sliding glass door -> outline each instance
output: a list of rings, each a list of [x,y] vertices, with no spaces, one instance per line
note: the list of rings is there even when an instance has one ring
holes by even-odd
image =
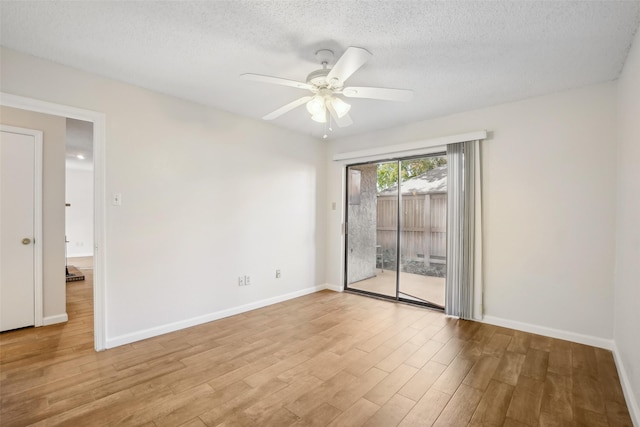
[[[379,204],[379,174],[384,173],[397,174],[398,166],[397,162],[351,165],[347,170],[348,189],[347,200],[346,244],[347,260],[346,276],[347,286],[362,291],[394,298],[397,294],[397,278],[395,265],[397,260],[397,194],[389,196],[384,203]]]
[[[440,155],[354,165],[347,167],[347,178],[345,243],[345,289],[367,294],[437,307],[444,307],[445,274],[446,270],[446,157]]]

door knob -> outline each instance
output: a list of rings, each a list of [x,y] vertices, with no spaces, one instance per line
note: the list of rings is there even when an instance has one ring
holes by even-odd
[[[22,244],[25,245],[27,245],[31,243],[31,239],[27,238],[23,238],[22,240]]]

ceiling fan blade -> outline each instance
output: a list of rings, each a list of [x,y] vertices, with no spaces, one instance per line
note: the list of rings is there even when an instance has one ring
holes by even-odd
[[[365,49],[356,47],[348,47],[344,54],[340,57],[329,73],[326,78],[327,82],[331,83],[334,79],[339,81],[340,83],[344,83],[350,76],[372,57],[372,54]]]
[[[342,128],[349,126],[353,124],[353,120],[351,118],[348,113],[345,114],[341,117],[339,117],[333,106],[328,101],[327,105],[327,109],[328,109],[331,115],[331,116],[337,125]]]
[[[247,73],[240,76],[241,79],[255,81],[265,83],[275,84],[293,87],[302,89],[306,89],[310,90],[314,87],[306,83],[296,81],[282,78],[256,74]]]
[[[356,98],[363,98],[407,102],[412,100],[413,96],[413,91],[404,89],[378,88],[376,87],[347,87],[342,90],[342,94],[347,97]]]
[[[305,96],[283,106],[268,114],[263,117],[264,120],[272,120],[305,103],[311,100],[314,96]]]

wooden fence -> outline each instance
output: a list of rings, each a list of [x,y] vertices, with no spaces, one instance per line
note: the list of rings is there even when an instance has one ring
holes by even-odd
[[[403,260],[424,260],[425,264],[436,263],[444,264],[446,257],[446,220],[447,198],[446,193],[429,193],[431,194],[402,195],[401,250],[401,256]],[[396,248],[397,200],[397,195],[377,197],[377,243],[384,252]]]

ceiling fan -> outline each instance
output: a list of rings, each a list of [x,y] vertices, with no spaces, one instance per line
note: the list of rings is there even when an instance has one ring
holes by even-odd
[[[333,52],[327,49],[323,49],[316,52],[316,57],[323,68],[314,71],[309,74],[304,82],[257,74],[241,74],[242,79],[294,87],[309,90],[312,94],[298,99],[279,108],[263,117],[264,120],[272,120],[304,104],[311,115],[312,120],[321,123],[327,123],[331,118],[341,127],[350,126],[353,122],[348,113],[351,106],[337,95],[342,95],[349,98],[362,98],[406,102],[411,100],[414,92],[410,90],[373,87],[344,87],[346,80],[371,58],[372,54],[363,48],[355,47],[348,47],[332,68],[327,68],[333,57]]]

